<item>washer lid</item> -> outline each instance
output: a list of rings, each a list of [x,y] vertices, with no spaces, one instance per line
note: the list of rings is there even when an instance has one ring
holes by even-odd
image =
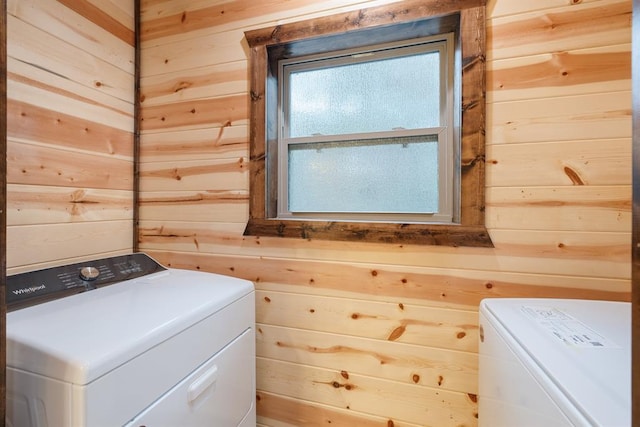
[[[7,366],[20,369],[63,381],[81,385],[88,384],[147,350],[167,340],[198,322],[253,291],[253,284],[249,281],[210,273],[172,269],[101,288],[15,311],[7,314]]]
[[[498,323],[505,332],[504,338],[512,348],[521,347],[531,359],[524,363],[533,363],[547,374],[536,379],[550,396],[558,395],[573,403],[574,407],[594,425],[611,426],[625,426],[631,423],[631,304],[623,302],[597,301],[562,299],[492,299],[483,299],[480,309],[490,321]],[[572,408],[561,408],[569,418]],[[532,374],[540,370],[531,370]]]

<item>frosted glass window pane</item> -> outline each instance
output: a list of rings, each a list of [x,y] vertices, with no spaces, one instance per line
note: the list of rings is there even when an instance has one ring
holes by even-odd
[[[290,137],[304,137],[316,135],[329,135],[388,131],[399,128],[410,129],[428,128],[440,126],[440,63],[439,52],[429,52],[411,56],[399,57],[327,68],[296,71],[290,74],[288,120]]]
[[[315,212],[400,213],[434,213],[438,211],[438,144],[434,137],[395,138],[392,142],[377,141],[342,143],[322,143],[290,145],[288,155],[289,167],[288,205],[290,212]]]

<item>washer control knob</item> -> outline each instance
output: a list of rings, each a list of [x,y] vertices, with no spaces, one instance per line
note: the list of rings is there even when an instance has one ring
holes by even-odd
[[[98,269],[94,267],[90,266],[89,266],[81,268],[79,276],[84,281],[94,281],[98,277],[100,273]]]

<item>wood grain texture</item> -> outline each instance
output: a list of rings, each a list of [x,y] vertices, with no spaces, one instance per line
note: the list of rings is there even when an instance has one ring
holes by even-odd
[[[442,390],[431,390],[417,384],[405,384],[352,373],[343,370],[327,369],[270,359],[257,358],[257,389],[287,396],[350,410],[356,413],[363,412],[373,415],[399,421],[425,425],[441,426],[450,423],[454,425],[473,425],[477,417],[477,395],[470,393],[459,393]],[[447,404],[441,405],[444,400]]]
[[[132,191],[93,189],[89,188],[76,188],[47,186],[45,192],[40,185],[23,185],[9,184],[7,192],[9,203],[7,207],[11,221],[8,225],[28,225],[44,223],[61,223],[106,220],[130,220],[133,209],[133,198]]]
[[[130,251],[130,236],[133,230],[132,221],[128,219],[120,221],[104,221],[54,224],[43,224],[8,227],[7,232],[7,263],[13,268],[23,267],[29,269],[31,265],[50,262],[59,265],[68,264],[67,260],[79,257],[86,257],[91,254],[98,259],[102,254],[117,251]]]
[[[248,85],[247,78],[248,73],[246,60],[196,68],[192,70],[180,71],[147,77],[141,80],[142,91],[141,102],[146,107],[154,105],[185,101],[191,99],[198,99],[230,95],[247,92]]]
[[[231,222],[235,220],[245,221],[248,216],[248,209],[247,202],[248,196],[245,190],[238,191],[228,190],[204,190],[206,191],[170,192],[144,192],[140,193],[139,206],[141,217],[148,219],[162,219],[169,217],[187,221],[200,221]]]
[[[528,0],[524,1],[492,0],[487,1],[486,114],[484,125],[487,164],[485,180],[486,222],[494,248],[428,247],[413,244],[348,242],[242,236],[250,197],[260,204],[265,194],[253,193],[226,171],[189,175],[183,183],[169,173],[184,166],[233,164],[241,158],[262,159],[265,150],[249,151],[248,135],[261,129],[244,116],[229,124],[212,115],[206,122],[191,123],[187,113],[169,125],[158,123],[141,135],[144,168],[164,175],[147,177],[153,190],[142,195],[139,246],[166,265],[239,276],[256,282],[258,319],[264,338],[259,344],[258,424],[273,427],[301,425],[476,426],[476,377],[463,375],[434,402],[431,397],[455,377],[437,374],[443,355],[450,355],[452,366],[466,366],[467,355],[475,355],[478,302],[485,297],[554,297],[630,300],[631,182],[631,53],[629,11],[630,0]],[[264,82],[252,82],[243,66],[262,55],[259,47],[251,48],[242,33],[262,28],[282,28],[297,22],[323,24],[332,13],[358,17],[357,10],[389,5],[389,1],[300,0],[263,2],[198,0],[147,0],[143,8],[143,84],[148,89],[147,106],[159,116],[221,99],[244,95],[246,103],[265,95]],[[406,368],[392,363],[375,372],[376,356],[385,354],[409,357],[435,366],[419,372],[417,384]],[[250,161],[250,181],[267,171]],[[241,197],[233,202],[216,197]]]
[[[402,427],[418,427],[417,424],[403,422],[399,420],[373,416],[362,413],[356,413],[350,410],[300,400],[266,392],[260,391],[257,395],[258,426],[275,426],[282,427],[303,426],[319,427],[329,425],[369,427],[381,427],[385,426]]]
[[[230,257],[189,253],[159,252],[148,250],[157,260],[174,267],[209,271],[241,277],[254,282],[259,289],[262,283],[291,285],[300,292],[321,288],[324,292],[344,290],[371,298],[375,296],[392,298],[398,302],[423,300],[429,304],[461,308],[477,307],[483,298],[542,296],[558,298],[572,298],[579,292],[580,298],[593,299],[624,300],[629,298],[628,282],[616,288],[587,288],[589,279],[577,279],[573,288],[565,284],[562,278],[544,283],[537,282],[535,275],[525,275],[479,270],[454,270],[439,268],[420,268],[403,265],[383,267],[379,264],[357,264],[259,257]]]
[[[13,101],[9,101],[7,114],[9,123],[7,131],[10,139],[26,141],[45,144],[73,151],[92,152],[96,155],[106,156],[123,159],[132,159],[133,152],[132,147],[133,136],[132,132],[123,131],[52,110],[39,108],[29,104]]]
[[[132,74],[134,65],[131,59],[133,48],[133,32],[115,20],[87,1],[81,0],[21,0],[11,2],[10,14],[62,40],[71,45],[79,47],[97,57]],[[86,28],[92,28],[89,33]]]
[[[12,36],[8,36],[8,55],[17,60],[31,64],[35,64],[51,72],[82,83],[89,90],[97,90],[133,104],[133,88],[134,84],[132,72],[123,70],[106,60],[96,57],[81,48],[69,43],[63,42],[54,35],[17,18],[9,14],[8,19],[8,31]],[[129,55],[133,55],[132,49]]]
[[[542,285],[558,285],[577,288],[627,289],[629,276],[630,236],[624,232],[559,231],[496,229],[491,232],[501,245],[491,250],[467,248],[451,248],[445,247],[435,250],[418,245],[398,245],[346,242],[341,244],[338,252],[335,244],[327,241],[298,241],[294,244],[285,239],[243,237],[244,222],[214,222],[150,221],[144,220],[141,225],[140,244],[143,249],[161,249],[167,252],[187,252],[206,254],[216,254],[232,257],[260,256],[266,253],[275,258],[294,258],[301,257],[329,262],[371,263],[388,265],[498,271],[502,274],[509,273],[521,273],[520,281]]]
[[[16,59],[8,58],[9,65],[8,84],[11,88],[12,100],[28,103],[46,109],[54,104],[61,113],[69,112],[73,115],[83,117],[88,120],[130,132],[133,126],[133,104],[113,97],[108,94],[98,91],[87,91],[85,86],[80,83],[55,74],[31,64],[27,64]]]
[[[631,178],[631,145],[628,137],[623,139],[591,140],[577,140],[558,142],[514,144],[498,144],[487,147],[487,175],[496,187],[536,185],[554,187],[559,186],[616,185],[622,182],[629,182]],[[536,149],[537,157],[531,158],[531,149]]]
[[[132,162],[125,160],[111,158],[76,152],[71,155],[69,151],[34,145],[18,143],[10,139],[7,151],[7,179],[10,184],[27,184],[44,186],[53,185],[57,186],[76,187],[81,186],[95,188],[123,190],[132,190]]]
[[[246,123],[248,112],[247,98],[245,94],[205,100],[196,100],[148,107],[142,111],[141,122],[141,132],[177,129],[190,129],[208,127],[213,125],[228,126]]]
[[[96,258],[103,254],[130,252],[133,213],[134,51],[132,40],[133,30],[127,21],[133,18],[133,2],[105,1],[98,5],[90,1],[62,2],[51,0],[9,0],[7,7],[7,94],[6,117],[8,122],[7,177],[9,184],[7,207],[7,271],[11,273],[62,264],[84,258]]]
[[[140,149],[141,157],[145,163],[172,161],[204,159],[236,159],[245,157],[248,153],[248,130],[246,125],[236,126],[228,126],[180,131],[149,133],[144,135],[145,144]]]
[[[488,132],[488,140],[493,145],[498,144],[540,142],[593,140],[609,140],[622,137],[630,148],[631,129],[629,123],[631,112],[631,92],[614,91],[603,93],[556,97],[551,104],[548,99],[539,99],[520,101],[509,101],[492,104],[488,109],[488,118],[494,124]],[[618,152],[614,147],[613,152],[628,155],[629,148]]]
[[[477,356],[473,353],[464,353],[434,348],[427,344],[420,346],[398,343],[391,340],[382,341],[344,335],[328,334],[280,327],[258,323],[257,356],[287,362],[330,369],[340,368],[340,371],[370,376],[410,385],[415,384],[423,385],[428,391],[440,390],[463,391],[474,389],[469,385],[477,382]]]
[[[614,91],[628,91],[631,74],[630,69],[630,58],[631,44],[597,47],[575,51],[559,51],[492,62],[487,74],[487,88],[489,93],[493,92],[490,99],[494,101],[509,99],[547,98],[567,94],[578,94]],[[593,85],[583,89],[581,85]],[[601,64],[608,64],[604,68]]]
[[[155,162],[151,164],[141,164],[140,173],[141,182],[140,191],[146,192],[153,191],[198,190],[220,190],[231,189],[242,190],[248,187],[248,160],[242,157],[238,159],[211,160],[207,161],[193,160],[166,162]]]
[[[134,47],[134,34],[133,29],[129,26],[125,25],[109,14],[103,11],[90,1],[76,0],[56,0],[58,1],[90,21],[97,26],[107,31],[128,44]]]
[[[539,10],[513,16],[495,18],[487,29],[491,44],[489,60],[528,56],[549,52],[586,49],[603,44],[630,44],[631,14],[631,3],[627,0],[605,0],[586,4],[582,2],[566,2],[551,10]]]
[[[487,190],[487,226],[491,228],[522,229],[577,230],[628,232],[631,219],[631,185],[626,185],[614,186],[528,187],[497,187]]]
[[[256,291],[256,316],[261,324],[351,336],[355,339],[363,338],[418,345],[449,350],[477,352],[477,312],[473,310],[453,310],[435,307],[427,307],[402,303],[353,300],[346,304],[340,298],[287,293],[275,291],[260,290]]]

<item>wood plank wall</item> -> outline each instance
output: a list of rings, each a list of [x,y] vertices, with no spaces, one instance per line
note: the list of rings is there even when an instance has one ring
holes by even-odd
[[[489,0],[487,7],[487,223],[494,249],[339,243],[241,236],[248,216],[248,50],[243,35],[245,30],[388,3],[383,0],[292,0],[286,1],[144,0],[141,9],[142,128],[141,142],[140,247],[167,265],[222,273],[254,280],[257,290],[257,378],[259,423],[264,426],[473,426],[477,424],[477,309],[481,298],[516,296],[630,300],[631,190],[631,0]],[[27,201],[36,198],[27,183],[11,187]],[[29,144],[29,149],[54,158],[43,144]],[[111,191],[111,206],[119,207],[120,198]]]
[[[7,266],[10,273],[132,251],[133,213],[134,7],[133,0],[8,0],[7,21],[8,78],[7,133]]]

